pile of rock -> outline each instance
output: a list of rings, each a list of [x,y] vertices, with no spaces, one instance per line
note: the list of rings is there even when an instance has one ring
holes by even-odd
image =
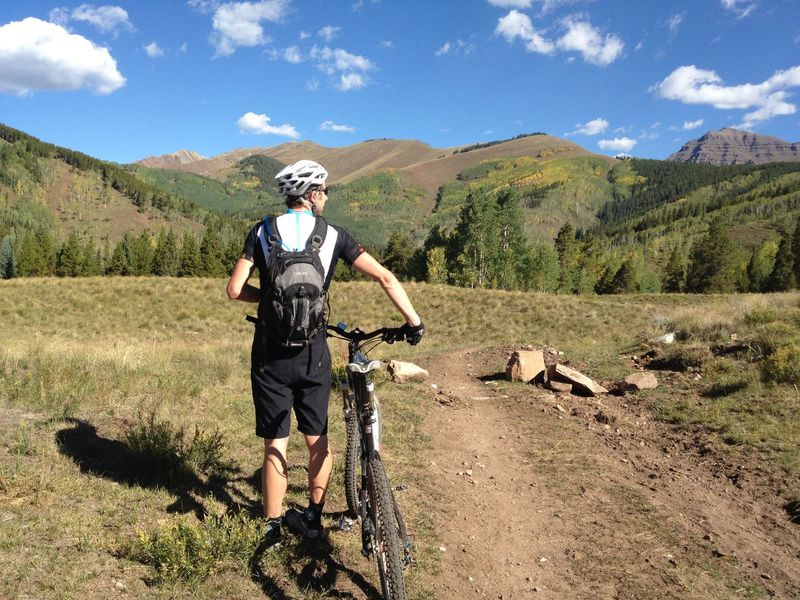
[[[506,379],[540,385],[559,393],[570,393],[583,396],[596,396],[600,394],[608,394],[609,390],[590,378],[571,367],[555,362],[554,358],[564,353],[558,353],[551,349],[547,352],[550,365],[546,363],[544,350],[526,349],[513,352],[506,366]],[[640,372],[630,375],[613,386],[614,393],[621,393],[656,388],[658,384],[654,374],[647,372]]]

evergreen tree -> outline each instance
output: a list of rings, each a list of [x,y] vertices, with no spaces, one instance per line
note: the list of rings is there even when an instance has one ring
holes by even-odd
[[[414,255],[414,248],[412,240],[406,233],[394,232],[388,239],[384,253],[383,265],[397,276],[403,279],[409,278],[411,271],[412,262]]]
[[[16,260],[13,246],[10,236],[5,236],[0,246],[0,278],[9,279],[16,275]]]
[[[49,276],[55,274],[55,267],[57,251],[56,240],[47,230],[41,230],[37,236],[37,240],[39,247],[39,251],[41,259],[41,271],[38,275],[45,276]]]
[[[788,236],[784,236],[781,240],[775,258],[774,266],[766,282],[765,291],[772,292],[776,292],[785,291],[796,288],[796,282],[794,272],[794,258],[792,254],[791,241]]]
[[[183,277],[197,277],[202,275],[202,263],[199,246],[197,241],[193,234],[187,232],[183,235],[180,266],[178,272],[178,276]]]
[[[72,231],[67,238],[57,256],[56,265],[56,275],[60,277],[76,277],[83,274],[83,249],[81,246],[76,234]]]
[[[130,257],[132,253],[131,248],[131,241],[128,232],[127,231],[115,246],[113,253],[108,263],[107,272],[110,275],[115,275],[126,276],[131,274]]]
[[[35,276],[43,274],[44,267],[36,238],[31,232],[26,231],[22,237],[17,254],[17,274],[20,276]]]
[[[98,249],[91,240],[88,240],[83,248],[82,259],[82,265],[83,269],[81,275],[84,276],[96,276],[101,275],[103,271],[102,266],[102,261],[100,253]]]
[[[611,264],[606,266],[600,278],[594,287],[594,291],[598,294],[612,294],[612,283],[616,275],[619,270],[619,266],[616,264]]]
[[[609,289],[609,293],[616,294],[622,294],[638,292],[639,288],[637,281],[635,265],[633,259],[628,259],[621,266],[612,279]]]
[[[574,228],[568,222],[562,226],[557,235],[555,242],[555,247],[558,255],[559,267],[559,280],[558,291],[562,293],[573,293],[575,290],[579,267],[579,246],[576,240]]]
[[[798,218],[792,237],[792,248],[795,282],[800,286],[800,218]]]
[[[203,276],[212,277],[224,277],[227,272],[223,255],[223,251],[218,232],[218,228],[215,223],[210,222],[206,229],[203,239],[200,246],[201,268]]]
[[[671,253],[662,278],[662,287],[665,293],[679,293],[684,290],[686,274],[686,267],[683,254],[679,245],[676,244]]]
[[[153,261],[153,274],[163,276],[176,276],[180,265],[180,255],[178,251],[176,235],[172,229],[162,229],[159,234],[158,242],[156,248]]]
[[[145,230],[131,243],[129,256],[130,274],[138,276],[148,275],[152,274],[153,268],[153,262],[156,248],[154,241],[149,232]]]
[[[690,252],[689,264],[687,270],[686,291],[693,293],[727,293],[735,291],[737,272],[737,266],[735,258],[735,247],[727,235],[725,223],[720,219],[715,219],[710,225],[708,233],[703,237],[694,243]]]

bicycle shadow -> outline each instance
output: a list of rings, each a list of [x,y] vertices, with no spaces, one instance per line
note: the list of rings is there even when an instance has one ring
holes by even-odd
[[[334,558],[335,551],[329,539],[325,539],[316,541],[283,541],[282,545],[289,544],[288,551],[282,554],[283,561],[282,568],[285,577],[294,581],[295,585],[306,592],[315,592],[329,598],[355,599],[361,597],[348,590],[337,591],[335,587],[350,586],[358,589],[365,597],[378,600],[383,596],[364,576],[346,566]],[[251,580],[258,585],[267,597],[276,600],[289,600],[279,581],[267,573],[263,568],[261,562],[262,556],[273,549],[273,543],[262,542],[256,549],[250,561]],[[342,583],[341,577],[345,578],[348,583]]]
[[[124,442],[98,435],[96,427],[87,421],[73,418],[68,418],[69,427],[58,431],[55,435],[59,452],[71,458],[83,473],[111,480],[124,485],[155,489],[165,489],[175,496],[175,501],[165,509],[171,513],[194,513],[201,521],[209,513],[200,498],[211,497],[225,506],[227,511],[234,513],[246,512],[253,516],[261,516],[260,504],[255,502],[235,486],[236,482],[251,479],[242,477],[234,478],[217,473],[202,477],[197,474],[188,465],[179,463],[172,464],[166,469],[164,465],[152,464],[151,458],[137,451]]]

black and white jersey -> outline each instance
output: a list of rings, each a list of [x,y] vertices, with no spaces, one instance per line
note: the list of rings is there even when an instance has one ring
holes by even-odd
[[[324,287],[327,291],[333,276],[337,260],[341,258],[350,265],[366,250],[360,245],[343,229],[328,223],[325,240],[320,250],[320,257],[325,273]],[[276,218],[276,226],[284,248],[290,251],[298,251],[303,249],[315,226],[316,218],[310,211],[296,211],[291,209],[286,213]],[[255,224],[248,234],[241,257],[254,262],[259,271],[261,289],[265,289],[266,260],[269,250],[264,229],[265,225],[263,220]]]

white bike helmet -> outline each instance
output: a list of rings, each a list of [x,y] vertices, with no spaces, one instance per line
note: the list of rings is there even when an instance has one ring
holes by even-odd
[[[275,177],[277,183],[279,194],[286,196],[302,196],[308,189],[311,185],[324,185],[328,175],[327,171],[319,163],[309,160],[301,160],[283,168]]]

